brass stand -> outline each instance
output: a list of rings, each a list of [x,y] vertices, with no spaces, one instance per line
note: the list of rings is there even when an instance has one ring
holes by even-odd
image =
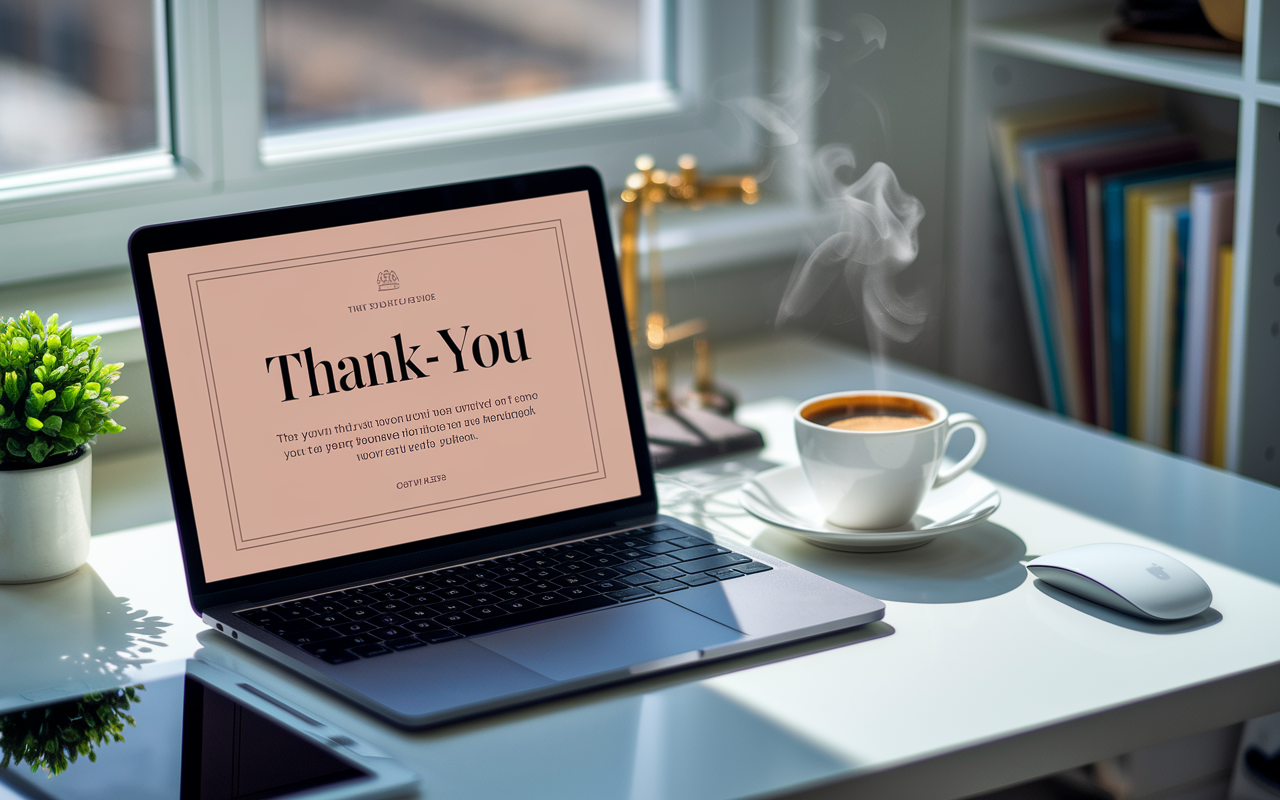
[[[640,265],[640,232],[643,219],[648,245],[650,296],[649,311],[643,321],[644,341],[652,352],[652,397],[644,413],[655,468],[669,467],[718,455],[764,447],[760,433],[732,422],[733,395],[714,384],[709,342],[703,338],[695,341],[695,382],[693,394],[678,407],[672,400],[669,359],[663,351],[666,346],[706,331],[706,320],[696,319],[670,325],[666,310],[665,283],[657,241],[659,206],[670,205],[698,208],[709,202],[739,201],[753,205],[760,197],[755,177],[746,175],[701,177],[693,155],[680,156],[678,172],[671,173],[655,168],[654,158],[645,154],[636,159],[637,172],[628,176],[621,198],[624,203],[621,222],[619,271],[632,346],[638,348],[641,328]]]

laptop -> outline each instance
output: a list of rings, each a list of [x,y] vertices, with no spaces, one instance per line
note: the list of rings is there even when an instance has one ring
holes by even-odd
[[[759,552],[723,546],[694,526],[660,515],[601,180],[591,168],[576,168],[140,228],[128,245],[192,606],[211,628],[399,726],[421,728],[862,625],[883,617],[883,603]]]

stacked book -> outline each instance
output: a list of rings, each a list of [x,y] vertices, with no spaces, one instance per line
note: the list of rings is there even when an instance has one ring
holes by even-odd
[[[991,140],[1046,401],[1055,411],[1221,466],[1224,448],[1235,162],[1205,159],[1196,140],[1169,121],[1157,96],[1113,95],[1004,111],[991,119]]]

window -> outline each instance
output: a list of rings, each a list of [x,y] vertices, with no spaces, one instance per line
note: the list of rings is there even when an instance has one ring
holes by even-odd
[[[141,225],[587,163],[597,167],[609,182],[619,185],[639,152],[652,152],[667,163],[683,152],[696,152],[706,170],[752,170],[760,159],[755,138],[724,101],[724,86],[752,87],[763,50],[760,4],[735,0],[372,0],[357,4],[333,0],[0,0],[0,62],[36,70],[114,125],[93,142],[0,168],[0,283],[125,265],[128,234]],[[14,41],[55,37],[53,29],[70,41],[96,41],[113,52],[112,89],[85,89],[108,76],[102,56],[46,56]],[[6,83],[0,81],[0,129],[18,102]],[[44,15],[36,28],[15,28],[8,20],[24,14]],[[130,27],[127,48],[117,26]]]
[[[263,0],[267,133],[278,134],[325,124],[357,122],[449,110],[559,94],[570,91],[664,80],[659,63],[642,64],[642,53],[661,52],[660,30],[644,30],[641,14],[663,11],[658,3],[635,0],[558,0],[542,3],[515,3],[504,0],[366,0],[358,4],[329,0]]]
[[[0,175],[63,166],[124,154],[157,151],[167,148],[167,119],[163,119],[157,104],[164,61],[157,59],[153,0],[0,0],[0,171]]]

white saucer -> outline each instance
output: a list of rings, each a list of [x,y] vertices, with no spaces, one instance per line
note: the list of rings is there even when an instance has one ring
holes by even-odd
[[[867,552],[901,550],[921,546],[944,534],[965,528],[987,519],[1000,505],[1000,493],[990,481],[969,470],[949,483],[928,493],[917,513],[910,522],[899,528],[869,531],[843,528],[829,523],[811,490],[801,467],[797,465],[779,467],[759,473],[742,488],[741,504],[746,511],[766,522],[781,527],[815,545],[840,551]]]

